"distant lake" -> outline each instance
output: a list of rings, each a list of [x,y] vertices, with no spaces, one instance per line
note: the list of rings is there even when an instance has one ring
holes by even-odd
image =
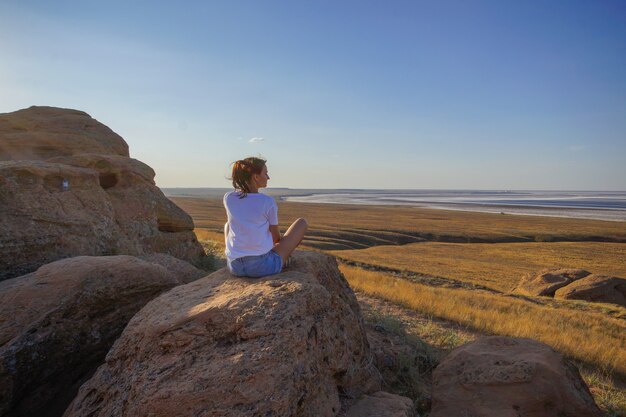
[[[271,189],[263,190],[268,194],[285,201],[311,203],[384,205],[403,205],[441,209],[488,212],[510,214],[583,218],[618,221],[626,221],[626,191],[581,191],[483,190],[323,190]],[[230,189],[190,188],[163,188],[164,193],[168,196],[209,197],[220,197]]]

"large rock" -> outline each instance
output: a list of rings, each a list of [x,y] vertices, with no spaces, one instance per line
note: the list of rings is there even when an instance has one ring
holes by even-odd
[[[0,161],[0,276],[0,280],[25,274],[48,262],[68,257],[83,255],[109,255],[118,254],[141,255],[154,252],[167,253],[193,263],[205,253],[193,232],[193,222],[190,216],[163,195],[154,182],[154,171],[144,163],[128,157],[128,150],[124,141],[99,122],[76,122],[76,118],[89,118],[84,113],[71,110],[47,108],[33,108],[0,116],[6,129],[0,129],[0,153],[5,149],[4,157],[41,159],[47,157],[46,161],[32,160]],[[11,130],[15,120],[30,126],[31,130]],[[40,145],[49,127],[51,136],[43,152]],[[78,129],[75,135],[63,140],[56,136]],[[90,126],[94,123],[99,126],[85,133],[76,126]],[[40,122],[40,113],[55,123]],[[24,150],[21,154],[14,150],[17,141]],[[63,126],[60,131],[55,126]]]
[[[92,169],[98,171],[100,186],[107,191],[116,211],[116,217],[124,230],[135,230],[135,234],[141,234],[141,226],[137,227],[133,222],[143,223],[156,219],[158,230],[165,232],[191,231],[194,227],[191,217],[163,195],[159,188],[155,186],[154,179],[155,173],[149,166],[135,159],[113,155],[80,154],[67,157],[50,158],[49,162],[60,163],[73,166]]]
[[[98,172],[100,183],[103,189],[111,188],[121,181],[129,183],[134,183],[144,181],[154,185],[155,172],[151,167],[138,160],[124,156],[88,153],[50,158],[47,162],[58,163],[92,169]],[[129,181],[126,179],[130,177],[140,177]]]
[[[582,300],[592,302],[611,303],[620,305],[626,307],[626,279],[601,275],[592,274],[576,281],[556,291],[555,298],[571,299]]]
[[[165,267],[177,280],[180,284],[185,284],[196,280],[207,275],[205,271],[199,269],[189,263],[168,254],[160,253],[152,253],[154,254],[143,255],[138,258]]]
[[[148,166],[139,161],[124,157],[105,155],[81,154],[68,157],[50,159],[50,161],[78,167],[93,169],[98,172],[100,187],[105,190],[113,208],[115,220],[124,236],[119,250],[125,253],[141,253],[142,249],[150,246],[152,238],[158,241],[161,235],[182,232],[181,236],[188,238],[195,237],[192,232],[194,227],[192,218],[170,200],[166,198],[160,189],[154,185],[154,171]]]
[[[557,269],[555,270],[544,270],[538,273],[531,273],[523,276],[514,293],[523,295],[536,296],[546,296],[553,297],[556,290],[569,284],[590,274],[590,272],[580,269]]]
[[[430,417],[455,417],[470,416],[493,417],[549,417],[553,416],[572,417],[601,417],[602,413],[596,405],[587,387],[575,367],[548,346],[530,339],[523,339],[492,336],[484,337],[456,349],[447,356],[435,370],[433,374],[433,401]]]
[[[334,416],[340,411],[340,394],[355,397],[380,390],[380,375],[372,365],[362,319],[356,299],[332,258],[322,253],[296,253],[294,266],[282,274],[262,279],[235,278],[225,268],[207,277],[176,288],[147,304],[130,322],[94,376],[83,385],[65,416],[269,416]]]
[[[93,153],[129,156],[128,146],[122,138],[105,125],[92,118],[86,113],[81,111],[51,107],[34,106],[29,108],[9,113],[0,113],[0,160],[45,160],[53,157],[72,155],[80,153]]]
[[[115,219],[113,206],[104,190],[99,187],[97,173],[92,170],[38,161],[2,161],[0,165],[0,280],[19,276],[33,271],[42,265],[58,259],[79,255],[106,255],[116,253],[120,231]],[[68,191],[63,191],[62,183],[65,178],[71,185]]]
[[[162,266],[129,256],[112,256],[108,257],[76,257],[53,262],[28,275],[0,282],[0,415],[31,416],[35,417],[60,415],[74,396],[78,388],[103,360],[105,355],[132,316],[150,300],[162,292],[180,283],[180,279]]]

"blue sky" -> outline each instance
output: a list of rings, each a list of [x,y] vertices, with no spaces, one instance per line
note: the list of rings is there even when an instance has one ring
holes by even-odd
[[[9,112],[36,104],[82,109],[120,134],[128,141],[132,156],[155,168],[158,186],[226,187],[229,163],[250,154],[267,158],[271,185],[298,188],[390,188],[626,190],[626,4],[622,1],[352,1],[124,1],[59,1],[3,0],[0,4],[0,112]]]

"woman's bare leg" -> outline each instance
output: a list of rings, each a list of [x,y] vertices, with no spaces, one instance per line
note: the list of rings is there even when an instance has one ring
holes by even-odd
[[[274,245],[273,250],[281,256],[284,265],[290,255],[296,248],[302,240],[308,227],[307,221],[303,218],[299,218],[289,227],[286,233],[282,237],[279,242]]]

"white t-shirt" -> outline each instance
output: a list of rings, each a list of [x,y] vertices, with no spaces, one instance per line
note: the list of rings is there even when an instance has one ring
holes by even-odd
[[[228,218],[229,231],[225,236],[226,249],[225,254],[230,261],[245,256],[253,256],[262,255],[270,251],[274,245],[271,233],[269,229],[269,225],[278,225],[278,210],[276,202],[272,197],[259,193],[248,193],[246,197],[240,198],[239,192],[232,191],[224,195],[224,204]]]

